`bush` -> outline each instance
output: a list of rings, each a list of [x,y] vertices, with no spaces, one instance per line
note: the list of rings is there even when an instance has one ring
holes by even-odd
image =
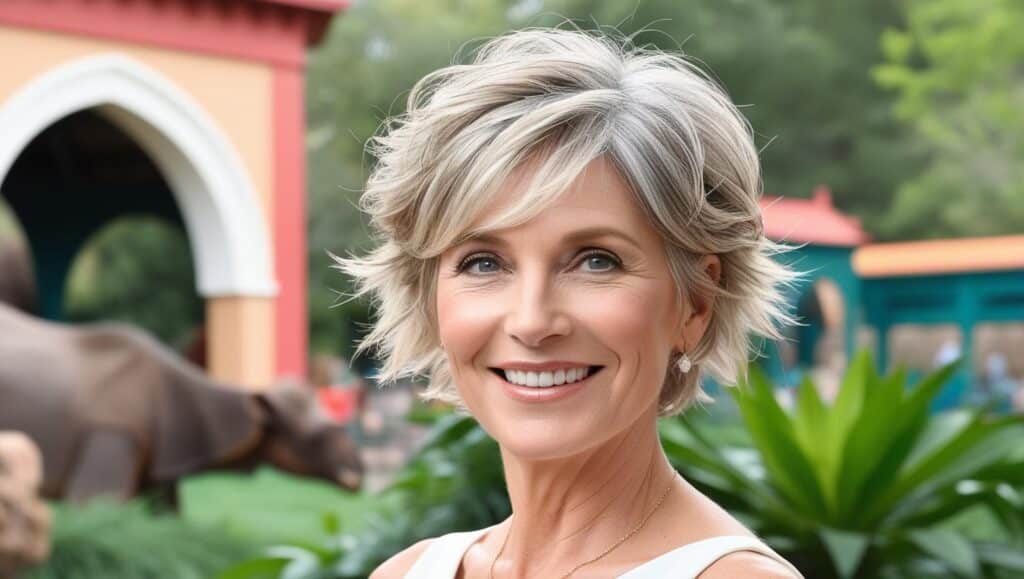
[[[110,502],[96,501],[82,507],[60,504],[54,504],[55,518],[50,559],[23,575],[25,579],[158,579],[172,577],[179,579],[205,579],[215,575],[236,561],[255,554],[256,546],[224,535],[220,530],[190,524],[173,515],[155,513],[144,500],[137,500],[123,505]]]
[[[263,466],[250,473],[214,471],[190,477],[179,483],[180,503],[180,514],[186,521],[206,527],[215,526],[234,536],[252,543],[264,545],[303,540],[314,542],[328,540],[331,535],[322,529],[325,516],[335,516],[341,530],[350,533],[359,532],[367,516],[379,510],[378,499],[367,493],[347,492],[327,482],[288,474],[268,466]]]
[[[422,539],[454,531],[475,529],[491,525],[507,517],[512,512],[505,489],[501,462],[496,442],[485,433],[471,417],[448,413],[439,417],[428,439],[392,485],[378,496],[380,509],[368,518],[362,531],[357,535],[339,530],[336,517],[325,517],[324,532],[334,531],[334,537],[327,542],[314,540],[271,548],[262,557],[242,562],[217,579],[261,579],[265,577],[280,577],[290,579],[354,579],[367,577],[373,569],[393,554]]]
[[[783,411],[768,380],[756,369],[751,370],[749,382],[730,390],[751,438],[754,448],[723,445],[690,418],[668,421],[661,425],[662,440],[670,457],[680,470],[714,499],[742,519],[811,577],[982,577],[1024,573],[1024,511],[1018,490],[1024,481],[1024,457],[1018,452],[1024,431],[1021,417],[991,417],[982,409],[963,409],[932,416],[928,408],[956,366],[945,366],[908,389],[905,370],[880,377],[866,352],[859,354],[848,369],[834,404],[824,405],[813,382],[806,378],[799,389],[794,411]],[[966,513],[976,518],[987,511],[997,522],[986,536],[968,536],[953,524]]]

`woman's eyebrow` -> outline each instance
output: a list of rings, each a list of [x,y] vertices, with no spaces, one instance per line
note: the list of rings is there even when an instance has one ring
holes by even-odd
[[[637,250],[642,250],[640,244],[630,236],[624,232],[613,227],[605,226],[596,226],[575,230],[563,237],[563,243],[572,243],[602,237],[615,237],[621,239],[634,246]],[[502,246],[507,245],[507,241],[500,236],[488,233],[479,233],[469,237],[462,243],[469,243],[473,242],[488,243]]]
[[[605,226],[594,226],[596,227],[585,228],[577,230],[565,236],[563,240],[566,242],[575,242],[602,237],[616,237],[632,245],[638,250],[642,250],[639,243],[626,233],[613,227]]]

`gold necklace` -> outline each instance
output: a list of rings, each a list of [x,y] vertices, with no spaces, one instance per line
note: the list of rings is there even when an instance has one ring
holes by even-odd
[[[567,573],[561,576],[559,579],[566,579],[582,567],[598,560],[607,555],[630,538],[640,531],[666,499],[680,473],[676,472],[670,483],[658,500],[655,505],[643,518],[640,523],[624,536],[610,546],[597,556],[593,558],[578,564]],[[488,575],[489,579],[493,579],[493,569],[496,562],[500,557],[504,550],[511,532],[511,522],[509,531],[506,535],[502,545],[498,553],[491,562]]]

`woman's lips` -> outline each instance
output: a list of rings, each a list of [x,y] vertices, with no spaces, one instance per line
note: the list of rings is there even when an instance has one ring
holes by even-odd
[[[500,370],[492,372],[500,382],[505,393],[511,398],[522,402],[533,403],[550,402],[563,399],[581,391],[590,384],[593,377],[601,371],[602,367],[588,373],[586,377],[578,381],[557,386],[541,387],[520,386],[507,381]]]

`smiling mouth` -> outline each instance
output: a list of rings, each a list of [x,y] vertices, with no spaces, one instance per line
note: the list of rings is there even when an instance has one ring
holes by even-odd
[[[604,368],[605,366],[595,365],[587,367],[587,371],[582,377],[578,377],[570,381],[564,377],[562,383],[555,383],[557,380],[557,372],[523,372],[523,374],[533,374],[536,379],[534,382],[537,385],[523,384],[513,382],[506,378],[505,370],[492,367],[488,369],[501,379],[510,385],[529,388],[551,388],[574,384],[590,378]],[[541,376],[548,375],[546,380]]]

